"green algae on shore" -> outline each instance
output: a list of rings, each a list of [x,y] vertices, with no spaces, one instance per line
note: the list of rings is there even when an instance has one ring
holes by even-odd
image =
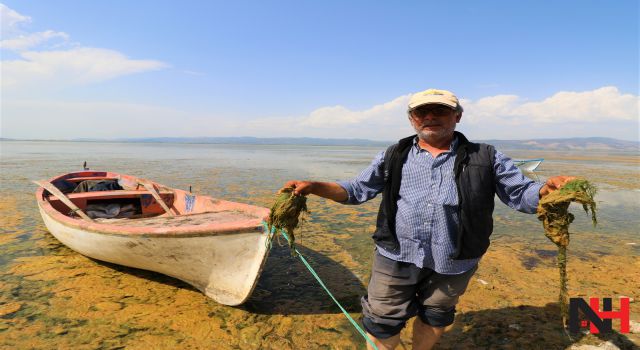
[[[295,251],[295,239],[294,230],[304,218],[303,216],[301,221],[300,216],[308,212],[306,201],[306,197],[301,195],[296,195],[293,188],[284,188],[277,192],[275,201],[272,206],[268,222],[268,228],[271,233],[274,227],[276,229],[275,236],[280,230],[284,230],[288,235],[289,246],[293,257],[297,255]]]
[[[559,300],[563,324],[565,327],[567,324],[568,317],[567,282],[566,267],[567,259],[566,254],[570,239],[569,230],[569,226],[574,220],[574,215],[568,212],[569,205],[573,202],[581,203],[587,215],[590,209],[594,227],[597,223],[596,214],[596,205],[594,197],[598,189],[585,179],[576,179],[567,183],[560,189],[544,196],[540,201],[537,210],[538,219],[543,222],[545,234],[558,248],[558,255],[557,259],[560,276],[560,287]]]

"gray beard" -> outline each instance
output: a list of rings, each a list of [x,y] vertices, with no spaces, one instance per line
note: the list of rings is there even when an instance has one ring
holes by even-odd
[[[423,125],[416,125],[414,122],[413,126],[419,138],[425,141],[431,141],[436,140],[434,141],[442,140],[446,139],[452,136],[455,130],[455,126],[450,129],[441,129],[437,131],[428,131],[423,129]]]

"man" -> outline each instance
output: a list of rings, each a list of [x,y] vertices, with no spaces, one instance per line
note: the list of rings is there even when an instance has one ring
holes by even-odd
[[[376,246],[368,295],[362,298],[363,326],[379,349],[394,349],[400,342],[400,332],[410,318],[417,316],[413,328],[413,349],[431,349],[443,333],[445,328],[453,323],[458,297],[464,293],[481,257],[487,250],[493,226],[494,195],[511,208],[528,213],[535,213],[540,198],[573,178],[562,176],[552,177],[545,184],[537,183],[523,176],[510,159],[490,145],[470,143],[463,134],[455,131],[456,124],[461,120],[463,109],[455,95],[449,91],[430,89],[413,95],[408,104],[408,119],[418,135],[405,138],[378,155],[369,166],[355,179],[335,183],[303,181],[288,181],[285,186],[295,188],[295,193],[302,195],[313,194],[345,204],[361,204],[382,192],[383,196],[373,237]]]

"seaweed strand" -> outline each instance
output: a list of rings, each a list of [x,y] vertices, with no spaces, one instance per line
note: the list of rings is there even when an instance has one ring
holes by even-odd
[[[580,203],[587,214],[591,211],[591,217],[594,227],[597,223],[596,212],[596,204],[594,198],[597,192],[597,188],[585,179],[576,179],[569,182],[559,189],[543,197],[540,201],[537,210],[538,219],[543,222],[545,234],[558,248],[558,255],[557,259],[560,276],[560,287],[559,300],[563,325],[566,328],[568,317],[567,276],[566,269],[567,261],[567,248],[570,241],[569,226],[574,220],[574,215],[568,212],[571,201]]]

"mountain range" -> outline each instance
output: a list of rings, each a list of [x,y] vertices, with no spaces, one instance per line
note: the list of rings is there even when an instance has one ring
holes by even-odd
[[[181,143],[204,144],[242,144],[265,145],[307,145],[330,146],[361,146],[384,147],[393,143],[395,141],[378,141],[363,139],[335,139],[302,137],[298,138],[268,138],[246,137],[157,137],[153,138],[125,138],[111,139],[81,138],[69,140],[45,140],[49,141],[103,142],[159,143]],[[509,140],[474,140],[472,141],[489,143],[500,149],[547,150],[592,150],[615,151],[640,151],[640,142],[601,137],[588,137],[584,138],[565,138],[543,139]],[[0,141],[26,141],[16,139],[0,138]],[[43,140],[31,140],[35,141],[45,141]]]

